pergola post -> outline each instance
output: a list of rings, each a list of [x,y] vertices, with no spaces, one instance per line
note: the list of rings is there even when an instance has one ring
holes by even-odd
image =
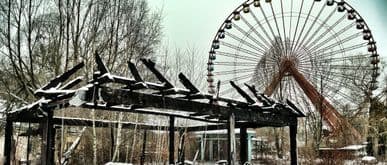
[[[175,118],[174,116],[170,116],[169,123],[169,164],[174,164],[174,155],[175,145],[174,147],[175,137],[174,139],[175,134],[174,130],[175,130],[174,126]]]
[[[243,163],[248,162],[248,156],[249,158],[248,153],[249,153],[248,148],[249,150],[248,145],[248,139],[247,128],[245,127],[241,127],[240,130],[240,164],[245,164]]]
[[[11,153],[12,147],[13,129],[13,121],[9,119],[8,120],[8,116],[6,120],[5,131],[4,149],[4,154],[5,160],[4,165],[10,165],[11,163]]]
[[[41,123],[42,131],[42,145],[41,160],[41,164],[44,165],[53,165],[54,163],[55,142],[55,129],[53,123],[53,112],[51,109],[47,109],[46,112],[47,112],[47,116],[43,123]]]
[[[227,130],[228,138],[228,164],[231,165],[235,165],[236,158],[235,147],[236,149],[235,138],[235,117],[234,113],[231,113],[229,117]]]
[[[147,140],[147,131],[148,130],[144,129],[143,142],[142,151],[140,159],[140,165],[144,165],[145,161],[146,144]]]
[[[297,118],[293,118],[291,124],[289,126],[290,143],[290,153],[291,165],[297,165],[297,135]]]
[[[184,164],[185,158],[185,145],[184,147],[185,137],[187,135],[185,135],[183,130],[180,130],[179,132],[179,136],[180,142],[179,140],[178,155],[178,164]]]
[[[248,140],[248,155],[247,153],[248,157],[248,161],[251,161],[252,159],[252,137],[249,133],[247,138],[248,138],[247,142]]]
[[[201,146],[200,151],[200,160],[204,161],[205,157],[205,147],[204,134],[202,134],[200,138],[200,148]]]

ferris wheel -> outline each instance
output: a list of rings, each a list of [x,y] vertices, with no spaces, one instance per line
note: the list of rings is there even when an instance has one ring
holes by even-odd
[[[355,108],[364,101],[366,96],[378,87],[376,79],[379,75],[379,58],[375,41],[372,35],[371,30],[363,18],[351,5],[344,1],[324,0],[248,0],[232,11],[219,28],[213,40],[209,53],[207,68],[208,72],[207,77],[209,93],[218,93],[222,96],[236,98],[238,96],[228,82],[233,81],[242,87],[246,84],[254,85],[262,93],[280,100],[290,99],[304,108],[317,109],[316,104],[322,103],[324,107],[320,112],[329,125],[334,127],[340,120],[335,122],[332,116],[340,115],[342,108]],[[324,108],[335,111],[332,115]],[[219,88],[215,85],[218,81],[222,82]]]

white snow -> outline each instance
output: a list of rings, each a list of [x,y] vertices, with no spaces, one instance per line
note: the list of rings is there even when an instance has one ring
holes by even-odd
[[[367,163],[377,163],[377,161],[375,157],[369,156],[365,156],[362,158],[362,162]]]
[[[84,98],[86,94],[86,92],[82,90],[80,90],[76,92],[75,96],[73,96],[69,102],[69,104],[77,107],[82,105],[87,101],[84,101]]]
[[[130,163],[125,163],[115,162],[109,162],[104,165],[134,165]]]
[[[346,146],[339,149],[348,150],[359,150],[366,147],[365,145],[348,145],[350,146]]]
[[[221,129],[223,130],[215,130],[203,131],[199,131],[195,132],[196,135],[207,134],[227,134],[227,130],[225,129]],[[247,130],[247,133],[250,134],[254,134],[257,133],[253,130]],[[235,129],[235,134],[239,134],[240,133],[240,129]]]

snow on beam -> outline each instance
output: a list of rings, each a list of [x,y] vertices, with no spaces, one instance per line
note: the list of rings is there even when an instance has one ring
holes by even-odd
[[[237,85],[232,81],[230,81],[231,86],[236,89],[239,94],[244,98],[245,98],[248,103],[253,104],[256,102],[244,91]]]
[[[101,74],[102,75],[106,73],[109,73],[108,69],[104,63],[103,62],[101,58],[97,52],[95,54],[95,62],[97,63],[97,67]]]
[[[190,93],[191,94],[195,94],[200,92],[199,89],[196,88],[192,83],[183,73],[179,73],[178,77],[179,77],[180,82],[184,85],[185,88],[189,89]]]
[[[155,64],[154,62],[149,59],[141,59],[141,60],[146,67],[157,77],[157,79],[163,83],[164,83],[164,87],[167,89],[175,87],[174,86],[156,69]]]
[[[143,82],[143,80],[140,75],[134,63],[130,61],[126,62],[128,63],[128,67],[135,80],[138,82]]]
[[[53,79],[47,84],[40,89],[42,90],[46,90],[51,88],[55,88],[56,87],[70,78],[70,76],[71,76],[84,66],[84,62],[81,62],[69,70]]]
[[[78,76],[78,77],[72,80],[66,84],[61,87],[60,89],[64,90],[66,89],[70,89],[75,86],[79,84],[81,81],[82,83],[83,77],[84,76]]]

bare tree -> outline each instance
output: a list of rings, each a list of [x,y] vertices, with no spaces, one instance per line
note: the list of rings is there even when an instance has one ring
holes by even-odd
[[[62,73],[69,68],[83,60],[87,64],[83,71],[86,75],[85,79],[90,79],[92,75],[88,75],[95,69],[93,58],[95,51],[99,53],[107,63],[109,69],[114,73],[127,75],[127,60],[137,61],[141,58],[153,56],[159,44],[162,35],[160,11],[151,11],[148,6],[147,1],[141,0],[124,1],[120,0],[60,0],[56,1],[40,0],[9,0],[0,2],[0,21],[5,23],[0,25],[0,74],[0,98],[7,100],[8,110],[34,100],[34,91],[44,84],[50,79]],[[120,160],[121,129],[119,126],[115,132],[113,127],[110,133],[117,133],[116,137],[110,140],[115,141],[114,156],[115,160]],[[95,145],[93,150],[96,155],[96,149],[100,144],[96,143],[97,134],[104,132],[94,128],[92,138]],[[108,119],[128,119],[123,114],[113,115],[107,114]],[[89,157],[94,159],[94,164],[98,164],[97,155]],[[93,117],[105,117],[93,112]],[[63,152],[64,143],[60,150]],[[98,159],[98,161],[105,161],[102,159]],[[63,116],[68,114],[63,112]]]

